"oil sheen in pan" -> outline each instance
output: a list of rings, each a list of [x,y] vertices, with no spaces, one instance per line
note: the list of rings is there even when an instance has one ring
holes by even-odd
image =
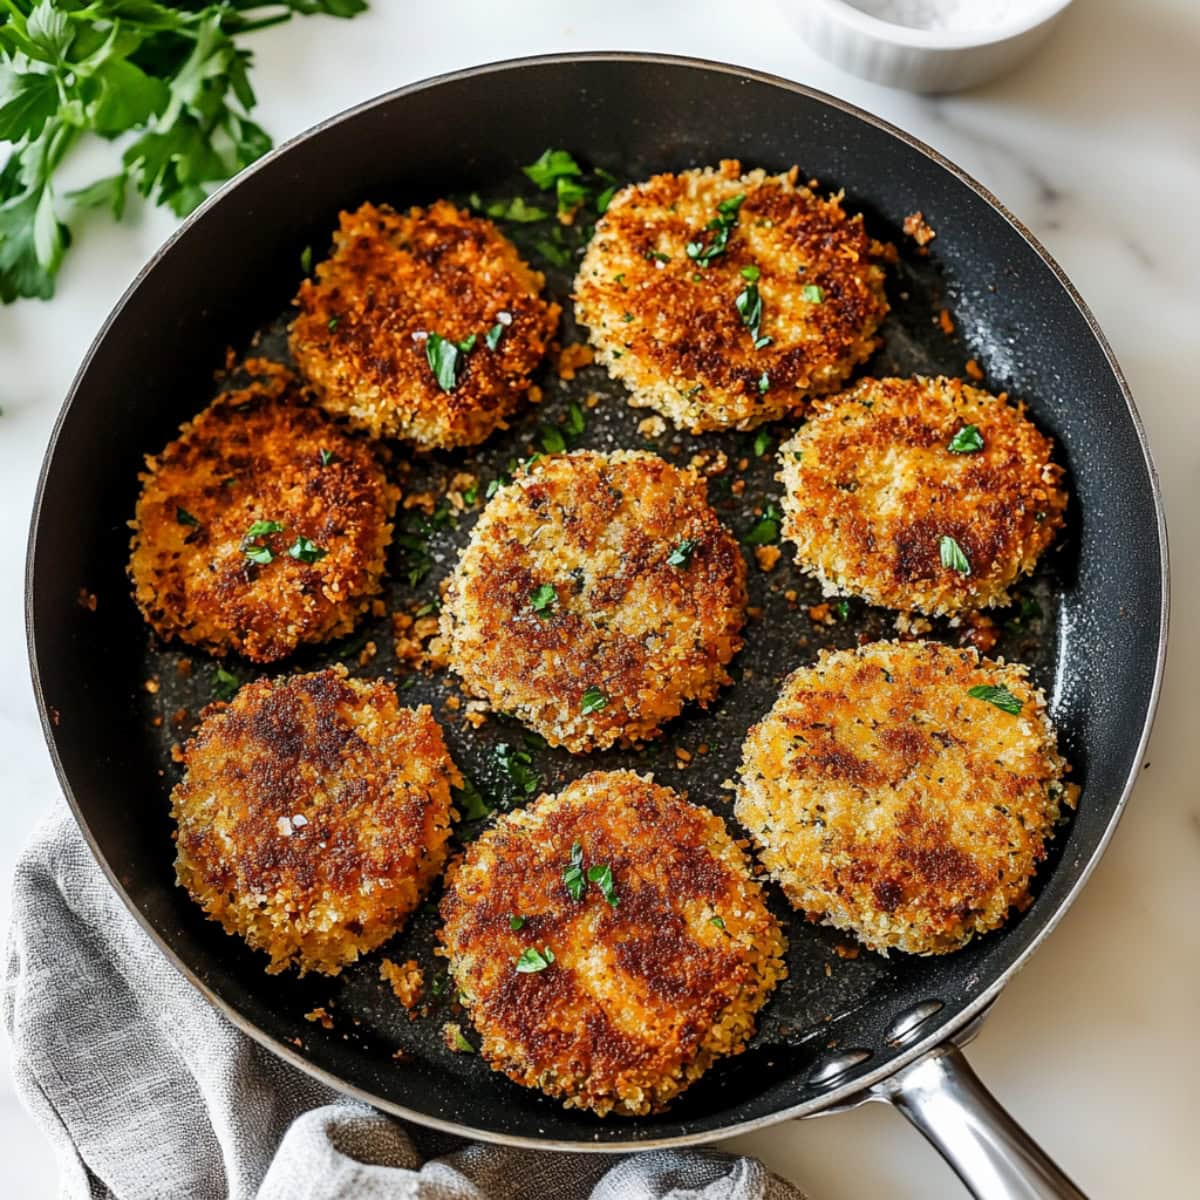
[[[386,591],[387,616],[366,619],[351,638],[297,655],[270,672],[310,670],[341,660],[356,675],[389,677],[399,686],[404,704],[431,704],[456,762],[491,804],[517,807],[543,790],[554,791],[591,769],[627,767],[646,772],[732,820],[732,793],[720,785],[735,774],[746,729],[772,706],[782,677],[822,649],[895,636],[894,614],[852,599],[831,626],[810,619],[807,608],[823,601],[818,584],[795,570],[788,544],[773,569],[764,573],[745,539],[779,498],[774,452],[789,426],[764,426],[760,431],[692,436],[671,429],[650,439],[638,430],[649,412],[626,405],[623,388],[598,367],[583,367],[570,381],[559,379],[553,356],[536,377],[544,399],[519,411],[508,428],[474,448],[413,458],[396,448],[406,493],[444,494],[453,475],[464,470],[478,477],[478,499],[462,513],[425,522],[414,509],[400,512]],[[747,554],[751,610],[743,650],[730,666],[735,682],[705,711],[691,706],[641,751],[617,749],[578,756],[547,748],[514,720],[493,715],[477,730],[444,705],[458,690],[448,672],[419,673],[395,659],[391,612],[413,613],[433,604],[483,504],[487,485],[534,452],[556,448],[555,436],[553,430],[572,448],[646,448],[684,465],[699,451],[725,451],[730,468],[710,483],[710,499]],[[312,1030],[303,1014],[323,1006],[340,1034],[387,1060],[398,1050],[433,1064],[465,1085],[516,1089],[473,1055],[448,1050],[441,1032],[446,1021],[460,1021],[469,1040],[475,1040],[434,949],[438,888],[401,935],[334,978],[289,976],[276,988],[301,1044]],[[719,1063],[670,1108],[678,1119],[711,1087],[757,1091],[775,1075],[788,1072],[827,1034],[829,1020],[863,1005],[897,973],[928,970],[927,961],[894,956],[888,963],[865,950],[845,959],[846,936],[807,923],[768,885],[770,903],[787,928],[789,975],[760,1015],[759,1032],[743,1056]],[[868,214],[869,232],[896,245],[900,261],[888,270],[889,315],[880,331],[884,345],[859,374],[961,374],[973,351],[934,319],[945,303],[935,257],[922,257],[896,223],[884,225]],[[213,698],[217,664],[200,653],[150,642],[146,646],[145,677],[159,680],[158,691],[144,696],[145,718],[163,770],[163,806],[181,771],[171,752],[194,729],[200,709]],[[1030,664],[1037,684],[1050,692],[1058,638],[1059,598],[1055,562],[1070,551],[1071,514],[1064,539],[1045,556],[1037,574],[1016,588],[1022,604],[991,612],[1002,634],[991,654]],[[563,307],[562,343],[587,340],[572,318],[569,291],[586,228],[560,236],[571,263],[559,267],[535,248],[553,223],[504,227],[528,259],[547,272],[548,289]],[[425,973],[427,1014],[413,1020],[378,975],[382,958],[416,959]],[[235,351],[289,361],[285,335],[290,309]],[[195,910],[194,922],[222,955],[243,958],[259,971],[267,963]],[[519,195],[545,203],[518,174],[483,195],[484,202]],[[929,635],[957,645],[965,630],[935,620]],[[232,658],[223,665],[242,682],[264,672]],[[573,407],[585,418],[583,431],[572,434],[567,418]],[[1054,843],[1041,873],[1052,870],[1058,851]],[[376,196],[375,202],[405,203],[414,198]],[[728,485],[738,477],[746,482],[740,497]],[[376,654],[360,666],[359,659],[370,642]],[[185,656],[194,663],[188,675],[176,667]],[[471,838],[480,826],[466,823],[460,836]],[[502,764],[521,754],[515,773]]]

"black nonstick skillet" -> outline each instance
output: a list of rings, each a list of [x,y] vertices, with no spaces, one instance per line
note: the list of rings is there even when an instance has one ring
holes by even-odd
[[[541,1147],[608,1150],[701,1142],[872,1098],[892,1100],[941,1150],[979,1197],[1079,1195],[984,1092],[955,1046],[1060,918],[1105,850],[1141,762],[1161,678],[1166,636],[1167,564],[1161,496],[1137,411],[1102,333],[1060,269],[988,193],[931,150],[866,113],[792,83],[727,66],[653,56],[596,53],[523,60],[456,73],[397,91],[328,121],[266,157],[201,208],[148,264],[106,323],[79,372],[50,442],[35,503],[28,560],[27,622],[34,680],[50,750],[78,822],[109,878],[168,959],[235,1023],[284,1058],[346,1092],[414,1121],[498,1141]],[[714,1069],[665,1113],[640,1120],[597,1117],[565,1109],[490,1072],[477,1055],[451,1054],[439,1034],[455,1005],[432,949],[436,915],[427,907],[384,953],[423,962],[431,991],[429,1015],[411,1022],[378,976],[379,952],[333,980],[265,975],[264,960],[205,920],[174,882],[167,795],[178,773],[170,752],[214,693],[216,663],[154,642],[131,603],[124,570],[139,468],[209,396],[227,348],[278,356],[305,246],[322,255],[339,211],[368,199],[398,206],[446,195],[490,201],[534,190],[517,168],[553,145],[626,181],[731,157],[776,171],[797,164],[901,251],[888,283],[892,309],[869,373],[960,373],[975,358],[990,388],[1026,398],[1033,418],[1056,437],[1072,495],[1069,529],[1010,610],[1000,614],[997,653],[1031,663],[1083,789],[1078,811],[1059,831],[1028,910],[951,957],[839,956],[844,938],[792,915],[772,890],[772,903],[790,927],[789,978],[768,1006],[749,1050]],[[357,674],[384,674],[443,718],[454,755],[493,805],[523,803],[524,790],[503,765],[515,752],[545,790],[596,767],[637,766],[729,816],[728,790],[746,728],[770,707],[781,677],[825,646],[894,635],[893,615],[853,601],[828,624],[807,612],[821,597],[792,567],[788,551],[771,573],[751,562],[753,620],[731,686],[707,712],[686,712],[655,746],[576,757],[548,750],[503,717],[471,730],[442,708],[451,686],[441,675],[414,673],[393,657],[389,618],[371,619],[356,636],[275,668],[295,671],[341,659]],[[699,449],[724,450],[734,466],[711,489],[719,514],[742,538],[763,539],[759,523],[778,493],[771,451],[783,431],[694,437],[650,431],[596,367],[564,382],[547,368],[543,401],[479,449],[417,459],[396,448],[407,490],[441,492],[452,473],[467,469],[485,483],[558,436],[578,446],[647,446],[684,463]],[[431,602],[479,508],[409,515],[393,560],[388,608],[410,613]],[[579,340],[566,299],[582,231],[554,235],[552,224],[512,230],[565,305],[563,340]],[[919,209],[938,234],[925,255],[900,231],[903,217]],[[929,635],[958,643],[965,631],[940,622]],[[334,1018],[329,1030],[302,1017],[320,1005]],[[943,306],[953,315],[953,335],[933,319]],[[225,664],[241,680],[253,673],[247,664]]]

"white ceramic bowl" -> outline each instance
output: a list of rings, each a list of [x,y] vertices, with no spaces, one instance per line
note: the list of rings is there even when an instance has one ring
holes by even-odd
[[[843,0],[780,0],[783,9],[798,27],[803,37],[818,53],[846,71],[871,81],[917,92],[950,92],[976,86],[1015,67],[1044,40],[1072,0],[1030,0],[1018,5],[1010,21],[970,31],[921,29],[895,24],[872,16]]]

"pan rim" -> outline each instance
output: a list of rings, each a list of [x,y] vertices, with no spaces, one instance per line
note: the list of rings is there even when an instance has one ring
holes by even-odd
[[[270,1052],[335,1091],[422,1126],[486,1142],[530,1149],[596,1153],[615,1153],[704,1144],[764,1129],[783,1121],[840,1110],[867,1098],[871,1089],[960,1032],[985,1011],[1064,917],[1108,848],[1138,778],[1159,703],[1165,666],[1170,611],[1170,575],[1166,522],[1160,478],[1132,392],[1107,339],[1092,312],[1061,267],[1038,240],[985,186],[924,142],[887,121],[840,98],[772,73],[696,57],[648,52],[597,50],[555,53],[504,59],[431,76],[378,95],[333,115],[286,140],[215,191],[163,242],[138,272],[105,319],[81,361],[52,429],[40,467],[30,520],[24,579],[26,638],[32,684],[44,737],[65,799],[91,853],[127,909],[168,961],[217,1011]],[[304,141],[372,109],[439,85],[536,66],[566,65],[599,61],[674,67],[735,76],[786,91],[840,111],[895,138],[932,161],[994,209],[1048,267],[1086,323],[1118,385],[1137,438],[1153,498],[1160,567],[1159,630],[1151,688],[1133,762],[1104,831],[1075,882],[1016,959],[970,1002],[885,1064],[819,1096],[765,1115],[714,1129],[627,1141],[586,1141],[500,1133],[416,1111],[372,1093],[315,1064],[261,1028],[217,994],[175,952],[132,899],[99,848],[75,796],[60,757],[38,666],[38,633],[33,601],[35,552],[47,482],[60,437],[96,353],[136,291],[176,243],[244,182]]]

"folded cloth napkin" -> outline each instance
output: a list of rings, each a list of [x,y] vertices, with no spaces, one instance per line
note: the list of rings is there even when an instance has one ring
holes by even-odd
[[[754,1160],[705,1150],[651,1151],[630,1156],[559,1154],[476,1144],[400,1122],[328,1089],[278,1059],[236,1029],[169,965],[110,888],[63,805],[36,830],[17,867],[2,1000],[19,1092],[56,1146],[63,1173],[63,1194],[71,1200],[199,1200],[222,1197],[268,1200],[472,1200],[551,1197],[569,1200],[804,1200],[800,1193]]]

